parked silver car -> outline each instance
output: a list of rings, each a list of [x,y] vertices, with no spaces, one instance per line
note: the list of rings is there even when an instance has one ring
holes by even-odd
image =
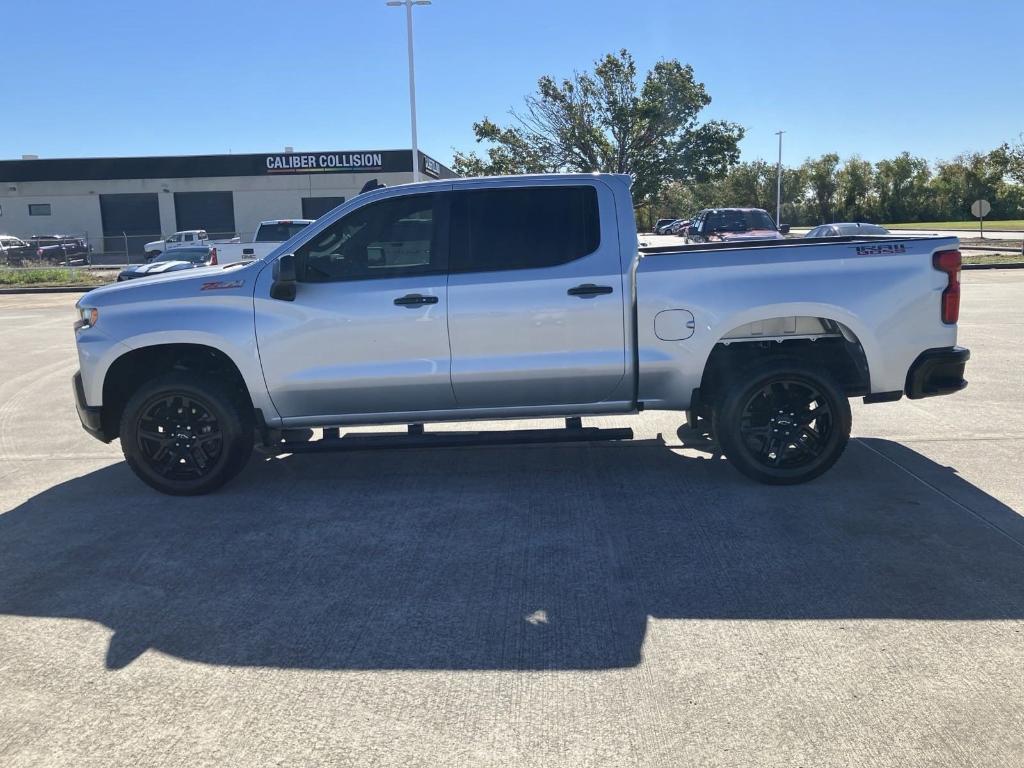
[[[886,235],[890,234],[888,230],[880,225],[867,223],[836,223],[821,225],[810,230],[804,237],[813,238],[855,236],[876,235]]]
[[[127,267],[118,274],[117,281],[119,282],[151,276],[161,275],[179,271],[218,264],[216,247],[208,245],[179,247],[161,254],[144,264]]]

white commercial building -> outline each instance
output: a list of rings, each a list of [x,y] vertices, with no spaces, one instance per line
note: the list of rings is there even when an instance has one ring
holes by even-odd
[[[351,151],[293,152],[259,154],[66,159],[28,159],[0,161],[0,233],[24,238],[42,234],[62,234],[88,237],[95,253],[141,255],[143,243],[180,230],[206,229],[212,237],[240,236],[248,240],[262,219],[315,218],[365,190],[412,182],[412,152],[408,150],[363,150]],[[453,177],[453,171],[420,152],[420,172],[424,179]]]

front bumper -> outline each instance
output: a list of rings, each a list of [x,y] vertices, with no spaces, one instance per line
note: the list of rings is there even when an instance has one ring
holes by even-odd
[[[77,412],[82,425],[86,432],[102,442],[110,442],[103,429],[102,422],[102,408],[89,406],[86,401],[81,373],[77,371],[73,377],[73,387]]]
[[[970,350],[957,346],[952,347],[928,349],[920,354],[910,368],[906,382],[906,393],[910,400],[953,393],[962,390],[968,383],[963,377],[966,364],[970,357]]]

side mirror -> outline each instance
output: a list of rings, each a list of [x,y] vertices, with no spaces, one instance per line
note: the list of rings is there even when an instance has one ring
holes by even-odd
[[[273,265],[273,280],[270,290],[270,297],[274,299],[293,302],[296,296],[297,284],[295,261],[294,254],[289,253],[280,257]]]
[[[783,234],[788,234],[790,231],[790,224],[785,224],[780,226],[779,224],[778,231]]]

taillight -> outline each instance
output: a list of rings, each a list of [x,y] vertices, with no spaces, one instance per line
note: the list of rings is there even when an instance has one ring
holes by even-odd
[[[211,257],[208,265],[218,265],[217,254],[217,250],[215,247],[211,249]]]
[[[933,256],[933,267],[947,275],[947,286],[944,290],[941,297],[941,318],[944,323],[953,324],[958,323],[960,300],[960,274],[962,262],[961,253],[957,250],[935,252]]]

